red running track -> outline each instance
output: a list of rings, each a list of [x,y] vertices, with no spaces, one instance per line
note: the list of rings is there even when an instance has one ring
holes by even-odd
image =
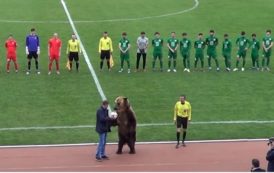
[[[129,172],[138,171],[161,172],[166,171],[170,172],[177,171],[189,171],[193,172],[197,171],[208,172],[241,172],[250,170],[252,158],[258,158],[261,162],[261,167],[266,168],[267,163],[265,159],[265,156],[268,149],[266,142],[224,142],[220,143],[188,143],[186,147],[180,147],[179,149],[175,149],[175,144],[138,144],[136,147],[136,155],[129,155],[127,146],[124,147],[124,152],[121,156],[116,154],[117,145],[106,145],[106,151],[111,160],[105,160],[102,162],[97,162],[95,159],[96,145],[86,146],[52,147],[17,148],[0,148],[0,171],[11,171],[15,172],[19,171],[32,172],[38,172],[53,171],[57,172],[62,171],[75,171],[79,172],[84,171],[117,171],[121,172],[125,171]]]

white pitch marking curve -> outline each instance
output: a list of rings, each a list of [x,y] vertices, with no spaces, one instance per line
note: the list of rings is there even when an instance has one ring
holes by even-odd
[[[193,6],[190,8],[184,10],[171,13],[163,14],[162,15],[148,16],[136,18],[125,18],[113,19],[95,20],[75,20],[72,22],[77,23],[93,23],[112,22],[116,22],[133,21],[144,20],[157,18],[161,18],[166,17],[173,16],[189,12],[195,9],[199,6],[199,0],[194,0],[195,2],[194,6]],[[69,23],[69,21],[55,20],[57,21],[51,20],[40,21],[30,20],[16,20],[0,19],[0,23],[42,23],[40,24],[47,23],[65,24]]]

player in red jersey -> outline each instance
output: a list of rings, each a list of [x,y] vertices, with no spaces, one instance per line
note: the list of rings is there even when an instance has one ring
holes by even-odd
[[[10,71],[10,62],[13,61],[15,69],[16,74],[18,72],[18,68],[16,52],[17,44],[16,40],[13,37],[11,33],[5,43],[6,51],[6,57],[7,59],[6,70],[8,74]]]
[[[51,74],[52,66],[53,61],[55,60],[56,66],[56,73],[59,74],[60,74],[59,67],[59,61],[61,53],[61,50],[62,42],[59,38],[57,33],[54,33],[52,38],[49,39],[48,44],[48,48],[49,64],[49,70],[48,74],[50,75]]]

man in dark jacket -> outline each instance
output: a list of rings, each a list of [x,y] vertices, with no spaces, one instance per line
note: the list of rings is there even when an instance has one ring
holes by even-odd
[[[267,152],[266,159],[268,162],[267,172],[274,172],[274,146],[273,141],[274,143],[274,137],[273,137],[269,139],[268,145],[270,146],[270,150]]]
[[[265,170],[261,168],[260,167],[260,163],[258,159],[252,159],[252,165],[251,172],[265,172]]]
[[[96,117],[96,131],[99,135],[99,140],[97,148],[96,156],[96,160],[99,161],[110,159],[106,156],[105,152],[105,148],[107,136],[107,133],[110,132],[110,120],[111,120],[108,115],[108,106],[109,104],[107,100],[104,100],[102,103],[101,107],[97,110]]]

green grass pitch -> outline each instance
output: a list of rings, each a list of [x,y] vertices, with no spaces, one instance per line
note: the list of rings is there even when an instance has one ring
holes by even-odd
[[[272,13],[274,4],[273,0],[248,0],[199,0],[199,5],[194,10],[176,15],[139,20],[108,22],[102,22],[102,20],[118,19],[136,19],[151,16],[158,16],[186,10],[191,8],[195,5],[195,0],[136,0],[132,1],[124,0],[107,1],[87,0],[66,0],[67,5],[88,55],[106,95],[112,104],[116,96],[123,95],[129,98],[137,115],[138,123],[173,123],[173,107],[180,94],[186,94],[193,107],[193,122],[205,121],[254,120],[274,120],[273,114],[274,110],[273,89],[274,81],[272,72],[257,72],[249,70],[242,72],[233,72],[229,73],[222,71],[218,73],[214,71],[183,73],[182,57],[178,56],[177,61],[178,73],[152,72],[152,51],[151,46],[148,53],[147,72],[128,73],[118,73],[119,67],[119,58],[118,43],[122,32],[126,31],[132,44],[130,53],[132,70],[135,66],[136,56],[136,40],[141,31],[145,31],[151,41],[155,31],[159,31],[166,42],[171,31],[175,31],[179,39],[182,32],[187,32],[192,41],[196,39],[197,33],[202,32],[207,36],[210,29],[214,29],[221,43],[223,39],[223,34],[228,33],[233,43],[232,67],[235,67],[235,57],[236,53],[235,40],[241,31],[245,30],[249,39],[254,31],[261,41],[266,29],[274,29]],[[23,1],[13,0],[2,0],[0,8],[0,58],[1,71],[0,76],[0,128],[66,126],[89,125],[95,125],[95,112],[100,104],[101,98],[82,55],[80,62],[80,73],[69,73],[65,68],[66,59],[65,54],[66,44],[71,35],[72,31],[62,6],[59,0],[27,0]],[[79,129],[29,130],[0,131],[0,145],[74,143],[97,142],[97,135],[92,127]],[[188,140],[243,138],[265,138],[273,135],[274,127],[272,122],[267,124],[222,124],[200,125],[194,124],[189,126]],[[25,47],[25,38],[32,26],[36,28],[41,40],[41,55],[40,60],[41,76],[33,73],[29,76],[25,75],[26,64]],[[58,32],[63,42],[61,65],[61,75],[47,75],[47,41],[54,32]],[[114,45],[115,66],[112,72],[104,71],[99,73],[98,41],[104,31],[108,31]],[[138,127],[137,141],[156,141],[175,140],[175,126],[162,126]],[[20,67],[19,73],[5,74],[5,54],[4,43],[9,33],[13,33],[19,44],[18,51],[18,59]],[[219,61],[223,71],[225,62],[221,56],[221,48],[219,44],[218,49]],[[109,141],[117,141],[116,127],[109,136]],[[164,68],[167,69],[167,48],[164,47]],[[251,67],[250,53],[248,54],[246,68]],[[191,66],[193,69],[194,53],[192,48]],[[273,56],[271,66],[274,70]]]

